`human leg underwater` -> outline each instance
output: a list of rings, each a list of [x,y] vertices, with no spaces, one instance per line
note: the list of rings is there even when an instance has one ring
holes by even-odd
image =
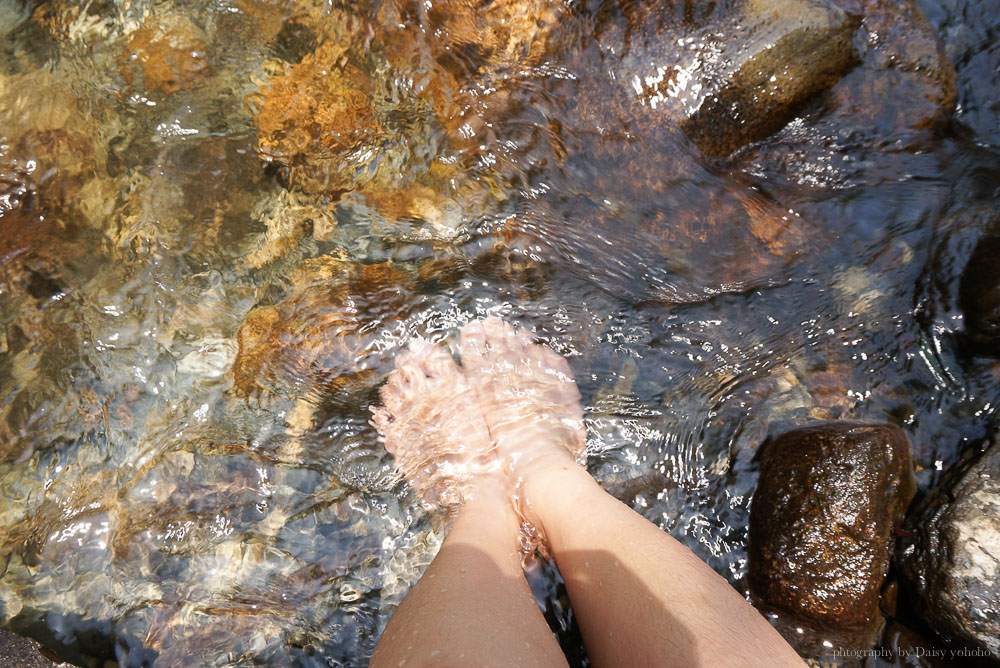
[[[461,367],[453,367],[461,380],[449,375],[447,384],[428,385],[424,379],[434,375],[409,369],[415,353],[401,359],[383,394],[387,409],[377,409],[375,422],[404,473],[420,494],[429,476],[451,472],[450,497],[470,496],[437,558],[392,619],[375,655],[381,659],[383,646],[401,637],[397,630],[409,617],[426,617],[416,612],[397,617],[417,607],[427,612],[471,603],[477,594],[462,583],[467,601],[447,600],[424,582],[470,556],[479,540],[486,571],[514,592],[527,590],[519,567],[498,546],[509,545],[511,536],[477,536],[471,527],[492,502],[509,512],[512,497],[519,515],[537,529],[562,573],[592,661],[596,666],[709,665],[802,665],[802,661],[778,633],[729,584],[680,543],[602,490],[581,465],[585,440],[579,394],[565,359],[499,320],[492,318],[466,325],[461,332]],[[503,648],[525,643],[544,652],[508,662],[498,656],[477,665],[564,661],[552,656],[552,644],[540,643],[537,626],[544,621],[524,611],[519,598],[507,600],[489,596],[484,602],[493,612],[484,623],[474,616],[453,618],[468,630],[458,654],[475,646],[488,655],[483,639],[511,635]],[[465,662],[455,654],[431,657],[398,654],[409,665],[448,665]],[[414,407],[421,404],[459,406],[461,416],[449,427],[440,413]],[[455,364],[441,348],[434,353],[421,342],[415,349],[433,360],[426,369],[448,368],[438,354]],[[462,437],[460,445],[437,446],[448,433],[468,433],[470,421],[478,438]],[[399,388],[414,383],[422,384],[408,405]],[[429,463],[426,455],[413,455],[436,447],[447,456]],[[504,613],[518,614],[532,623],[502,628],[511,621]],[[471,481],[489,481],[480,497]],[[446,551],[457,558],[436,565]],[[461,400],[443,391],[444,386],[461,393]],[[462,541],[447,551],[457,530]],[[409,455],[398,440],[404,431]],[[432,644],[421,639],[421,651]],[[394,420],[386,415],[395,406]]]

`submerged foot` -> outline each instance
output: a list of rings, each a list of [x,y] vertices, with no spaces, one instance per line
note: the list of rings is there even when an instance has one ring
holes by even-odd
[[[482,489],[507,494],[525,524],[524,547],[529,552],[543,541],[532,503],[525,491],[559,470],[578,467],[584,462],[586,440],[580,394],[566,360],[545,346],[533,343],[526,332],[516,330],[495,317],[467,324],[461,331],[461,368],[443,348],[417,340],[397,360],[396,367],[382,391],[384,407],[374,408],[373,422],[404,476],[427,507],[457,505]]]
[[[461,331],[462,367],[466,378],[476,393],[479,410],[484,417],[505,472],[518,491],[517,506],[523,518],[536,526],[530,498],[525,498],[523,492],[530,482],[541,479],[554,470],[578,466],[585,461],[586,438],[580,394],[566,360],[546,346],[534,343],[525,331],[518,331],[497,318],[489,318],[484,321],[468,323]]]
[[[381,393],[384,406],[373,408],[373,424],[383,439],[387,450],[395,459],[398,468],[428,508],[453,506],[463,502],[483,484],[505,485],[488,427],[465,376],[445,349],[417,339],[397,359],[396,365]]]

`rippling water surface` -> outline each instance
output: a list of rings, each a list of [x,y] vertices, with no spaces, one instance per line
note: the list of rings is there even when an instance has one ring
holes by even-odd
[[[434,554],[442,535],[399,478],[367,422],[367,410],[399,349],[414,335],[445,341],[464,323],[493,313],[528,328],[570,361],[587,405],[591,470],[614,493],[682,541],[742,590],[749,504],[756,481],[755,449],[771,434],[823,418],[873,419],[902,425],[910,438],[925,490],[965,443],[984,434],[1000,398],[991,363],[964,350],[957,280],[976,241],[997,214],[998,172],[997,17],[986,0],[842,1],[852,61],[785,113],[749,107],[758,120],[737,119],[735,128],[776,117],[761,135],[713,145],[725,133],[692,111],[762,35],[777,43],[782,27],[761,2],[668,3],[428,2],[0,0],[0,617],[74,662],[117,658],[125,665],[364,665],[387,618]],[[555,588],[539,587],[554,625],[570,621]]]

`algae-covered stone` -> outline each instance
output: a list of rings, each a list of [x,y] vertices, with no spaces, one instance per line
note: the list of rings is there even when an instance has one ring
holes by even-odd
[[[958,465],[947,474],[939,487],[931,493],[909,518],[898,548],[898,561],[909,586],[919,602],[920,614],[938,633],[959,644],[968,643],[988,650],[996,659],[1000,659],[1000,568],[1000,447],[993,438],[985,452],[968,462]]]
[[[837,422],[790,431],[765,444],[761,455],[760,478],[751,511],[749,549],[749,585],[758,603],[810,626],[852,631],[859,646],[870,646],[882,623],[879,608],[880,592],[887,573],[894,544],[893,527],[900,520],[915,491],[908,440],[900,429],[893,426]]]

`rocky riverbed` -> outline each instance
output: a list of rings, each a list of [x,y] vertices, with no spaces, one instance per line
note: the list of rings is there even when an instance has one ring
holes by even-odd
[[[682,541],[750,598],[813,664],[943,665],[941,660],[999,661],[996,407],[1000,406],[1000,264],[1000,17],[989,0],[742,0],[731,2],[412,2],[57,0],[0,0],[0,623],[43,644],[47,656],[81,665],[365,665],[383,626],[441,543],[441,526],[417,504],[368,424],[368,405],[410,336],[443,341],[467,321],[493,314],[526,327],[568,359],[585,399],[591,472],[613,493]],[[540,603],[575,666],[588,664],[557,576],[548,568],[533,576]]]

